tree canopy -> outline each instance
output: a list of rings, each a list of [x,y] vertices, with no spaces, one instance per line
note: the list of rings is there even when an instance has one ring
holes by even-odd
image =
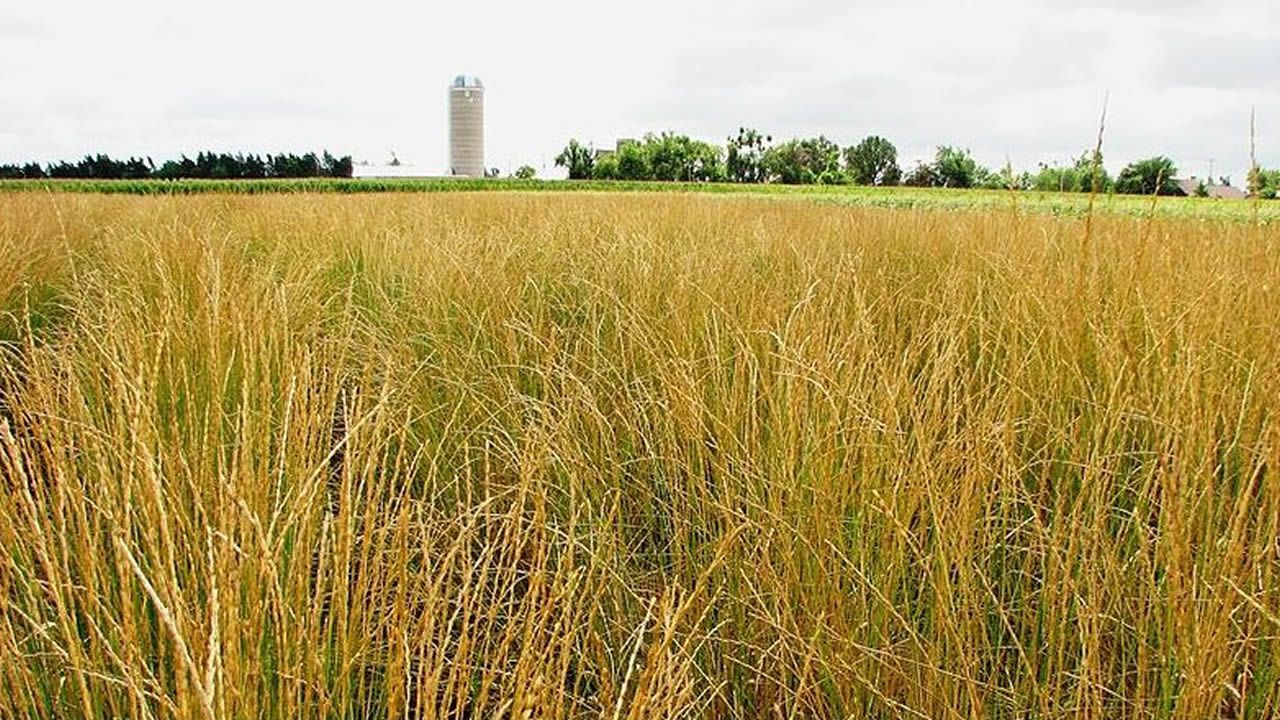
[[[594,152],[591,148],[583,145],[576,139],[571,139],[568,144],[555,159],[556,166],[565,167],[568,172],[569,179],[587,179],[592,177],[592,169],[595,161]]]
[[[764,154],[763,165],[770,180],[786,184],[835,184],[845,181],[841,166],[841,152],[839,146],[824,136],[813,138],[791,140],[769,148]]]
[[[858,145],[846,148],[845,153],[847,173],[852,182],[861,185],[897,185],[901,178],[901,171],[897,163],[897,149],[888,139],[875,135],[864,138]]]
[[[739,129],[737,136],[728,139],[726,165],[726,176],[731,181],[741,183],[763,183],[768,179],[763,160],[769,144],[773,142],[771,136],[762,136],[757,130],[743,127]]]
[[[1178,195],[1179,187],[1175,180],[1178,168],[1170,158],[1163,156],[1156,156],[1136,161],[1125,167],[1118,176],[1115,182],[1115,190],[1120,193],[1128,194],[1159,195]]]
[[[665,132],[660,134],[646,134],[642,140],[629,140],[619,143],[616,151],[596,153],[572,139],[557,158],[557,165],[568,167],[570,179],[588,178],[611,180],[708,182],[726,180],[723,151],[717,146],[674,133]]]
[[[909,172],[904,180],[905,185],[919,187],[935,187],[968,188],[979,186],[1000,187],[1000,176],[977,163],[972,156],[969,150],[946,146],[940,146],[936,149],[934,158],[931,162],[919,163]]]
[[[1087,150],[1080,155],[1072,165],[1063,167],[1051,166],[1041,163],[1038,171],[1032,178],[1032,187],[1037,190],[1044,191],[1073,192],[1093,192],[1096,179],[1098,193],[1112,190],[1114,185],[1113,181],[1102,164],[1102,158],[1093,150]]]

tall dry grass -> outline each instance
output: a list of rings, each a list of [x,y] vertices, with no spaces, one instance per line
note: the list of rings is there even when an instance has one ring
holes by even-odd
[[[257,718],[363,717],[1272,718],[1280,714],[1280,437],[1280,231],[1243,225],[1095,218],[1085,246],[1082,221],[1002,213],[910,213],[706,197],[521,195],[135,198],[0,195],[0,481],[0,717]]]

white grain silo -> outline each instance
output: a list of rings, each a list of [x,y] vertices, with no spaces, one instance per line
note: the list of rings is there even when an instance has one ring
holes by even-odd
[[[454,79],[449,91],[450,137],[450,175],[470,177],[481,177],[485,176],[484,143],[484,89],[479,77],[460,75]]]

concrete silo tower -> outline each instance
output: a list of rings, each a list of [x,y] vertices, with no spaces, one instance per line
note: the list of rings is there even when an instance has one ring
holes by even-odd
[[[449,91],[450,139],[450,175],[482,178],[485,174],[484,143],[484,88],[480,80],[473,76],[459,75],[454,79]]]

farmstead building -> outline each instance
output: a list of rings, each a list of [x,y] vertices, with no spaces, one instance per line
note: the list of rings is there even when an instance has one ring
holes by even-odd
[[[1199,190],[1203,181],[1207,197],[1221,199],[1247,199],[1247,194],[1241,189],[1228,185],[1216,184],[1209,180],[1204,180],[1193,176],[1189,178],[1175,180],[1178,188],[1178,195],[1188,197],[1195,197],[1199,195]]]

